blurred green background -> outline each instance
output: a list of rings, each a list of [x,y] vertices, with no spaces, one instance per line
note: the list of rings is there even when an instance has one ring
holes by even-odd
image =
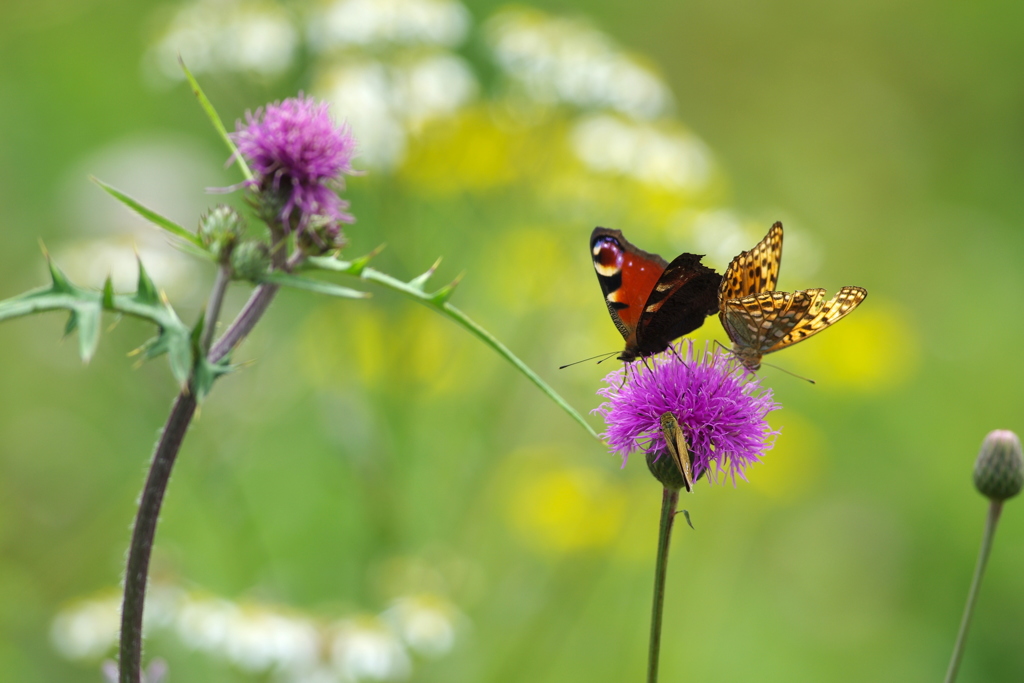
[[[453,302],[501,338],[582,412],[593,408],[605,365],[556,366],[622,345],[604,309],[585,246],[593,225],[620,228],[640,247],[666,255],[695,250],[720,269],[782,219],[788,232],[780,288],[865,286],[871,297],[836,329],[767,360],[819,381],[814,387],[769,367],[759,373],[785,408],[770,417],[783,435],[746,484],[703,487],[684,501],[697,529],[678,528],[670,564],[662,670],[665,681],[935,681],[945,669],[972,571],[986,505],[969,481],[977,446],[991,428],[1022,429],[1024,270],[1024,4],[891,2],[536,2],[511,8],[487,1],[372,0],[325,3],[8,0],[0,7],[0,188],[5,244],[0,254],[0,298],[45,283],[39,238],[77,282],[98,286],[110,270],[130,286],[135,248],[186,320],[195,320],[212,277],[88,183],[93,173],[191,227],[204,207],[226,199],[204,191],[236,183],[223,148],[174,70],[173,55],[181,50],[225,120],[300,90],[330,98],[363,142],[362,175],[349,180],[351,256],[388,244],[376,264],[393,275],[412,278],[443,254],[437,284],[467,272]],[[169,597],[146,650],[169,661],[172,681],[326,681],[406,675],[414,682],[629,681],[644,671],[660,489],[637,457],[625,467],[496,355],[449,322],[386,290],[363,303],[285,292],[235,358],[252,364],[218,384],[186,439],[159,526],[152,581]],[[116,625],[110,615],[145,466],[176,389],[163,359],[134,369],[126,354],[149,336],[146,327],[128,319],[104,334],[97,357],[85,368],[54,314],[0,325],[0,679],[16,681],[96,681]],[[1024,509],[1013,500],[1006,508],[959,680],[1024,680]],[[725,338],[713,317],[696,338]],[[229,301],[233,312],[248,293],[240,286]]]

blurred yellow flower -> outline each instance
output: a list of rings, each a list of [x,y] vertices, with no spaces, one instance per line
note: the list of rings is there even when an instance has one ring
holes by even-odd
[[[530,174],[543,173],[547,158],[553,153],[551,131],[538,127],[505,122],[500,125],[493,109],[485,105],[467,108],[452,117],[425,125],[420,136],[412,142],[400,174],[425,192],[449,195],[490,189],[511,184]]]
[[[302,325],[296,342],[304,373],[309,381],[317,387],[346,386],[355,379],[366,386],[384,385],[393,386],[416,384],[435,392],[450,392],[472,383],[466,363],[457,360],[458,350],[466,341],[451,322],[423,308],[410,306],[389,314],[382,309],[345,302],[326,305],[313,312]]]
[[[782,366],[815,380],[823,390],[840,390],[853,389],[868,392],[884,392],[900,386],[914,376],[919,363],[920,343],[909,312],[893,302],[870,296],[863,306],[840,324],[778,357],[771,358],[772,363],[786,359]]]
[[[525,543],[540,551],[563,553],[606,547],[616,540],[624,516],[626,499],[620,488],[609,481],[595,468],[573,467],[548,470],[516,482],[508,502],[507,513],[509,523]]]
[[[792,500],[808,489],[821,475],[824,439],[817,428],[809,421],[787,409],[772,416],[773,428],[781,428],[781,433],[777,438],[770,458],[754,466],[749,473],[749,481],[753,487],[779,502]]]

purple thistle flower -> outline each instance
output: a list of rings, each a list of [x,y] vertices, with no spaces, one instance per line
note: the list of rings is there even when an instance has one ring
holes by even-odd
[[[230,135],[240,151],[250,162],[256,177],[253,182],[260,192],[271,192],[279,198],[280,211],[278,215],[286,231],[290,230],[297,213],[297,231],[304,231],[314,216],[338,233],[338,223],[354,223],[354,217],[347,212],[349,203],[338,196],[336,192],[344,186],[341,175],[354,173],[351,163],[357,145],[347,126],[336,127],[329,113],[327,104],[301,95],[297,98],[290,98],[246,113],[246,123],[236,122],[236,131]]]
[[[602,414],[607,428],[602,435],[608,445],[623,457],[623,467],[630,452],[646,451],[665,456],[667,452],[661,425],[661,416],[668,411],[674,415],[685,433],[695,476],[707,472],[712,479],[718,472],[726,472],[735,485],[736,477],[746,480],[744,468],[760,459],[773,445],[778,431],[772,431],[765,420],[766,414],[782,406],[774,402],[771,389],[762,389],[757,378],[738,369],[730,353],[715,354],[705,346],[703,352],[695,352],[692,341],[685,340],[664,353],[627,365],[625,369],[613,371],[604,379],[608,385],[597,393],[608,400],[592,412]],[[709,470],[712,463],[717,467],[714,473]]]

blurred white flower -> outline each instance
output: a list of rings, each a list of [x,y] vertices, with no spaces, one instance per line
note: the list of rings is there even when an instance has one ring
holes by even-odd
[[[51,246],[56,264],[78,285],[99,288],[110,275],[117,292],[134,292],[137,278],[137,252],[153,281],[179,305],[189,305],[191,297],[201,297],[203,264],[169,246],[174,240],[165,232],[123,205],[87,179],[92,175],[133,197],[146,206],[188,228],[193,228],[203,210],[218,202],[205,193],[207,187],[227,184],[221,169],[223,158],[212,157],[207,149],[186,136],[151,134],[119,140],[91,153],[66,173],[60,185],[60,207],[63,221],[77,233],[73,239]]]
[[[116,642],[120,627],[120,596],[112,595],[107,598],[80,601],[57,614],[51,626],[51,640],[60,654],[69,659],[98,659],[111,650]]]
[[[208,598],[210,599],[193,599],[184,603],[176,619],[176,630],[182,641],[191,648],[212,652],[224,650],[233,624],[239,619],[239,608],[232,602],[222,599]]]
[[[184,280],[191,274],[192,269],[180,255],[168,249],[166,243],[147,239],[144,245],[135,236],[121,235],[104,239],[84,240],[62,244],[54,253],[54,261],[76,284],[99,289],[109,275],[116,293],[135,292],[137,281],[139,259],[144,264],[146,271],[159,288]]]
[[[335,626],[336,631],[331,643],[331,658],[336,669],[348,679],[393,680],[407,678],[411,669],[411,663],[400,640],[385,621],[375,617],[365,616],[338,622]]]
[[[691,246],[691,251],[707,255],[709,262],[718,265],[723,272],[733,257],[743,251],[751,248],[761,237],[754,237],[754,231],[748,231],[737,213],[727,209],[716,209],[706,211],[692,212],[687,216],[689,225],[682,238],[675,241]],[[681,247],[679,243],[673,246]],[[768,226],[764,228],[767,233]]]
[[[688,213],[679,224],[688,224],[686,228],[678,231],[678,239],[673,240],[676,247],[706,254],[709,262],[724,270],[736,254],[752,248],[767,232],[771,223],[767,221],[758,222],[743,219],[734,211],[726,209],[718,209]],[[783,220],[785,229],[784,259],[779,286],[782,291],[790,291],[804,285],[803,281],[815,274],[821,263],[821,249],[812,236],[795,221]]]
[[[574,151],[583,162],[594,171],[619,173],[629,175],[642,182],[671,189],[699,190],[708,183],[710,175],[710,153],[702,142],[692,135],[662,130],[651,124],[626,122],[612,115],[595,115],[583,119],[574,126],[571,136]]]
[[[253,603],[239,603],[213,596],[192,594],[175,587],[158,584],[150,587],[145,613],[147,635],[158,636],[162,631],[174,634],[188,647],[228,661],[240,669],[255,673],[267,673],[283,683],[350,683],[363,680],[397,680],[409,677],[412,665],[406,646],[423,655],[439,656],[451,651],[455,637],[455,622],[460,616],[454,605],[435,595],[420,595],[398,598],[382,616],[355,616],[329,624],[316,617],[285,608]],[[112,594],[108,597],[79,601],[55,616],[51,629],[51,640],[61,655],[72,660],[96,660],[108,654],[116,644],[120,623],[120,595]]]
[[[333,113],[350,125],[358,141],[358,160],[364,165],[376,168],[393,168],[402,162],[406,149],[408,133],[415,131],[430,119],[451,115],[474,98],[478,90],[477,81],[469,66],[462,58],[450,53],[439,53],[400,64],[386,64],[377,60],[345,61],[324,71],[314,90],[331,104]]]
[[[396,105],[413,129],[432,119],[450,115],[475,97],[478,90],[477,81],[468,64],[462,58],[452,54],[440,54],[421,59],[394,73]]]
[[[442,598],[432,595],[417,595],[398,598],[384,615],[411,649],[421,654],[432,656],[440,656],[450,651],[454,644],[456,621],[459,615],[453,605]]]
[[[358,141],[357,157],[359,164],[375,168],[394,168],[404,156],[406,147],[406,134],[403,123],[394,109],[391,85],[386,66],[378,61],[349,62],[330,69],[320,78],[315,90],[318,95],[331,103],[331,109],[335,116],[346,121]]]
[[[583,107],[611,108],[634,118],[651,119],[665,114],[672,104],[670,89],[653,70],[619,48],[610,37],[583,20],[551,17],[535,10],[518,8],[502,10],[490,19],[486,26],[487,36],[498,65],[524,86],[530,95],[542,101],[564,102]]]
[[[299,37],[288,15],[279,5],[261,0],[198,0],[180,7],[166,24],[166,29],[148,51],[145,64],[153,76],[172,82],[183,80],[184,75],[178,63],[179,54],[193,73],[212,71],[249,72],[273,76],[291,67]]]
[[[318,666],[308,670],[298,670],[286,671],[280,679],[286,683],[349,683],[348,681],[341,678],[338,672],[327,666]]]
[[[271,669],[308,668],[315,664],[320,646],[320,636],[314,624],[308,619],[291,616],[260,606],[243,606],[221,599],[191,599],[184,602],[178,615],[177,631],[183,642],[194,648],[223,656],[244,670],[263,671]]]
[[[322,51],[335,48],[389,43],[403,45],[425,45],[454,46],[462,42],[470,23],[469,14],[463,5],[453,0],[334,0],[314,15],[309,24],[309,39],[314,49]]]

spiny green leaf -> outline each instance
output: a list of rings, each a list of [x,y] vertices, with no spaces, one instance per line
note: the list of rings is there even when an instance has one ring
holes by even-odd
[[[194,94],[216,130],[231,152],[231,159],[238,164],[245,179],[250,182],[254,177],[246,162],[231,139],[217,112],[180,56],[179,63]]]
[[[57,266],[51,258],[47,255],[47,263],[51,278],[53,292],[70,293],[74,291],[74,287],[70,282],[65,274]]]
[[[424,286],[429,279],[436,271],[440,264],[442,259],[439,257],[427,271],[408,282],[409,285],[421,291],[424,291]]]
[[[202,351],[199,347],[205,325],[205,318],[206,312],[203,310],[197,322],[192,328],[190,338],[192,343],[193,351],[197,356],[202,354]]]
[[[271,283],[343,298],[357,299],[370,297],[370,294],[331,283],[302,277],[278,271],[271,273],[265,277],[263,281]]]
[[[102,308],[99,302],[95,302],[90,305],[80,307],[70,315],[76,319],[79,342],[79,348],[80,356],[84,362],[89,363],[98,345],[99,339]]]
[[[458,275],[453,281],[430,296],[431,302],[439,306],[446,303],[460,283],[466,273],[464,272]]]
[[[115,294],[113,289],[112,278],[108,275],[103,285],[102,303],[104,308],[110,310],[114,308],[114,298]]]
[[[186,384],[193,369],[193,358],[191,341],[190,337],[177,334],[167,334],[163,329],[160,334],[166,334],[168,340],[166,345],[168,350],[168,357],[173,375],[183,387]]]
[[[34,290],[0,302],[0,321],[44,311],[65,310],[69,312],[69,318],[65,327],[66,334],[78,332],[80,353],[84,361],[88,361],[94,353],[98,343],[102,310],[106,310],[147,320],[158,326],[158,335],[140,348],[146,359],[168,352],[173,374],[183,384],[187,381],[192,365],[190,330],[181,321],[169,304],[159,294],[140,261],[139,291],[133,295],[120,295],[115,293],[110,279],[106,279],[102,292],[75,287],[51,260],[50,267],[52,282],[50,286]]]
[[[303,262],[302,267],[333,272],[340,272],[356,276],[360,276],[367,265],[373,258],[383,251],[386,245],[382,244],[369,253],[352,261],[345,261],[333,256],[327,256],[309,257]]]
[[[198,236],[167,218],[146,207],[133,198],[96,178],[91,176],[91,179],[109,194],[146,219],[174,235],[197,247],[203,247]]]
[[[149,276],[140,258],[137,256],[138,275],[137,282],[137,291],[133,298],[137,302],[141,304],[154,305],[160,305],[161,301],[157,288]]]
[[[210,363],[205,357],[201,357],[197,362],[194,371],[191,385],[196,397],[198,403],[202,403],[203,399],[207,396],[215,381],[220,377],[233,371],[235,367],[229,363],[226,358],[216,363]]]
[[[381,244],[366,255],[357,258],[352,261],[350,267],[352,270],[354,275],[360,275],[369,262],[378,255],[386,248],[386,244]]]

